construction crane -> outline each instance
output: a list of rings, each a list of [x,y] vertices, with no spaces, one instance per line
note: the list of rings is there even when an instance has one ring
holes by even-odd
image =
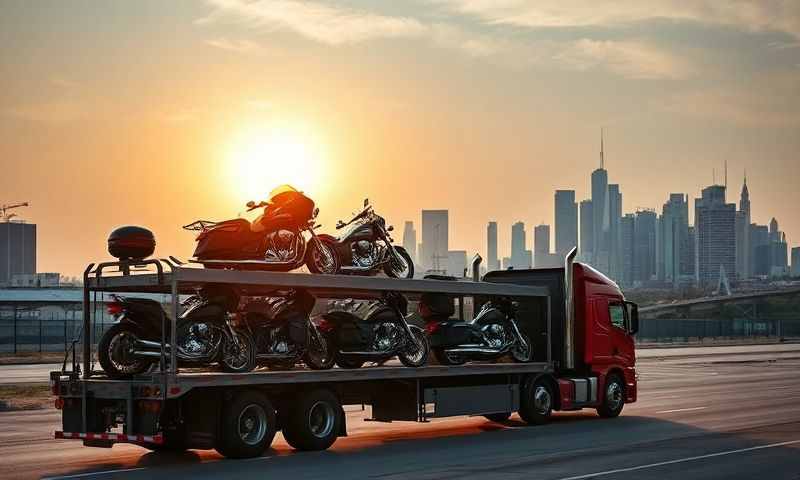
[[[8,213],[8,211],[17,208],[30,206],[28,202],[22,202],[24,203],[10,204],[5,204],[0,206],[0,221],[7,222],[17,215],[13,213]]]

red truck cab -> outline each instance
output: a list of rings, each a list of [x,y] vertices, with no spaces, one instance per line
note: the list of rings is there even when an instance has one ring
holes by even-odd
[[[534,350],[550,349],[555,371],[554,376],[559,386],[554,410],[577,410],[583,408],[596,408],[602,416],[617,416],[625,403],[636,402],[637,396],[634,335],[638,329],[638,310],[636,304],[626,301],[622,292],[615,282],[589,265],[573,261],[575,254],[574,250],[566,258],[564,267],[539,269],[494,271],[486,274],[482,281],[549,287],[551,298],[549,307],[551,321],[549,338],[534,340]],[[520,305],[520,316],[535,316],[540,305]]]

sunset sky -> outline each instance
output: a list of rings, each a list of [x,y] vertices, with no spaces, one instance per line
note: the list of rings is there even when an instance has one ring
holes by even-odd
[[[18,213],[39,226],[38,270],[77,275],[88,262],[106,259],[105,242],[109,230],[121,224],[143,224],[156,231],[159,253],[188,257],[194,246],[193,235],[179,228],[192,220],[233,218],[243,211],[243,203],[287,180],[316,199],[325,231],[358,207],[365,196],[401,232],[404,219],[419,225],[420,208],[450,208],[450,248],[485,252],[485,227],[488,220],[499,221],[501,254],[508,254],[511,223],[522,219],[528,226],[553,222],[553,189],[574,187],[580,200],[589,196],[589,175],[599,162],[599,130],[605,127],[609,182],[621,184],[624,212],[641,207],[661,208],[671,191],[697,196],[728,163],[729,201],[737,201],[746,168],[754,221],[765,224],[775,215],[793,247],[800,242],[800,1],[567,0],[251,1],[230,0],[134,1],[50,1],[3,0],[0,11],[0,204],[28,200],[32,206]]]

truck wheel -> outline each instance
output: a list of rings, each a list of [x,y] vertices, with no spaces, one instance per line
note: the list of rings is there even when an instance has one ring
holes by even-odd
[[[486,419],[493,422],[500,423],[507,421],[511,417],[511,412],[503,412],[501,413],[495,413],[483,415]]]
[[[423,329],[414,325],[410,325],[409,329],[415,338],[410,342],[409,349],[399,353],[398,358],[404,366],[417,368],[426,364],[430,349],[428,340]]]
[[[434,355],[434,356],[439,364],[447,366],[452,366],[463,365],[466,361],[466,357],[459,355],[446,353],[444,349],[440,348],[436,348],[432,350]]]
[[[287,413],[283,427],[283,435],[288,444],[298,450],[310,451],[323,450],[331,446],[338,436],[343,418],[343,413],[341,405],[335,395],[327,390],[320,389],[312,391],[307,395],[302,395],[300,400]]]
[[[249,458],[261,455],[267,447],[271,444],[276,432],[276,420],[275,409],[266,397],[258,391],[246,390],[235,396],[232,402],[226,404],[223,408],[220,430],[215,449],[226,458]]]
[[[539,425],[547,423],[552,412],[552,408],[554,395],[548,383],[542,378],[534,379],[533,377],[529,377],[523,382],[520,394],[520,405],[519,414],[523,421],[532,425]]]
[[[617,417],[622,411],[624,404],[624,385],[618,374],[611,374],[606,379],[606,386],[604,392],[602,404],[597,408],[597,412],[601,417],[610,418]]]
[[[338,367],[345,369],[356,369],[362,367],[365,361],[346,357],[337,356],[335,363]]]

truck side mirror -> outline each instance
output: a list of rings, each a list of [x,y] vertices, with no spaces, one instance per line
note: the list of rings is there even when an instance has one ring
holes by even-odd
[[[638,332],[639,328],[638,305],[632,302],[625,302],[626,309],[628,314],[629,324],[629,328],[628,330],[629,334],[634,335]]]

